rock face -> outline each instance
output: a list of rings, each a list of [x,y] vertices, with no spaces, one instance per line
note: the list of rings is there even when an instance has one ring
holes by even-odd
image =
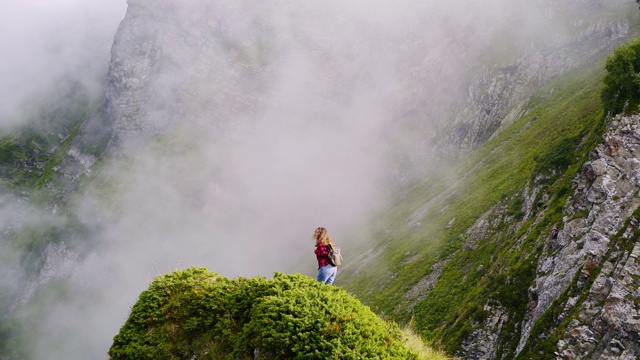
[[[609,20],[598,20],[589,25],[581,22],[575,24],[575,28],[584,28],[574,36],[564,40],[555,46],[548,44],[535,44],[529,52],[510,65],[486,70],[472,80],[468,88],[468,95],[447,132],[441,148],[446,150],[448,154],[457,154],[456,149],[472,149],[485,142],[499,129],[509,125],[524,114],[526,110],[526,104],[535,91],[549,80],[590,61],[594,56],[610,51],[618,44],[628,37],[630,26],[628,20],[615,19]]]
[[[262,50],[267,34],[266,26],[256,14],[260,14],[260,4],[243,16],[246,5],[193,0],[189,2],[130,0],[127,13],[115,37],[106,90],[107,110],[113,122],[113,135],[110,149],[115,152],[148,140],[179,124],[186,124],[206,128],[223,128],[230,119],[241,122],[244,115],[253,113],[263,104],[262,91],[265,80],[269,78],[268,53]]]
[[[567,204],[564,230],[560,230],[558,247],[553,255],[541,261],[539,272],[550,275],[538,277],[537,284],[540,292],[553,294],[563,290],[568,284],[569,277],[577,276],[576,287],[584,289],[584,296],[567,302],[564,312],[573,310],[577,313],[568,324],[562,340],[558,342],[558,359],[574,359],[583,354],[591,354],[592,358],[605,359],[630,359],[640,357],[640,323],[639,262],[640,248],[638,227],[640,220],[637,210],[640,206],[638,195],[640,188],[640,115],[628,117],[617,117],[612,122],[605,141],[592,155],[593,160],[585,164],[582,175],[575,181],[576,192],[571,202]],[[548,300],[538,304],[534,317],[550,304]],[[589,215],[580,217],[574,215],[586,211]],[[554,277],[559,280],[549,281]]]
[[[592,358],[605,359],[637,359],[640,354],[640,317],[638,285],[640,246],[636,243],[631,250],[617,248],[612,251],[613,258],[603,259],[601,272],[593,282],[586,299],[582,304],[575,304],[578,314],[576,318],[570,321],[562,339],[557,342],[559,359],[575,359],[581,354],[591,354]],[[622,240],[634,243],[638,236],[637,229],[639,219],[634,218],[623,231]]]
[[[529,303],[527,312],[522,322],[516,353],[520,353],[525,347],[550,335],[547,331],[559,331],[563,334],[557,344],[556,359],[592,358],[597,359],[636,359],[640,357],[640,291],[639,237],[640,209],[640,115],[624,117],[619,116],[611,120],[603,141],[590,155],[591,160],[587,162],[573,182],[574,192],[565,205],[563,221],[557,232],[544,235],[545,244],[539,258],[534,282],[529,289]],[[488,319],[474,325],[474,331],[465,338],[458,355],[465,359],[495,359],[503,325],[510,316],[494,304],[484,304]],[[471,249],[479,239],[486,239],[489,221],[498,221],[505,216],[503,208],[498,207],[483,215],[468,232],[467,244]],[[541,322],[543,317],[553,320],[542,333],[537,329],[533,340],[532,333],[536,322]],[[524,196],[530,200],[536,197],[536,189],[527,189]],[[512,228],[507,230],[513,233],[518,223],[513,223]]]
[[[503,326],[509,317],[507,311],[499,306],[485,305],[483,310],[490,314],[487,319],[483,322],[482,326],[478,326],[461,344],[462,349],[461,354],[464,354],[464,358],[472,360],[495,359],[497,354],[499,339],[503,334]]]

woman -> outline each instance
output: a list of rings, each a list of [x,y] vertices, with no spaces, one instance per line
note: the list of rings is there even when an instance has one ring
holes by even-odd
[[[318,263],[318,267],[317,280],[325,284],[332,284],[337,274],[337,267],[329,263],[329,255],[328,244],[335,249],[335,245],[332,240],[328,237],[326,228],[318,227],[313,236],[315,240],[315,249],[314,251],[316,255]]]

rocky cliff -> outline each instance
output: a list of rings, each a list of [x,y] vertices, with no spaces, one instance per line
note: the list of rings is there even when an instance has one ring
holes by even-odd
[[[575,191],[567,203],[557,237],[549,238],[542,256],[539,260],[535,284],[531,291],[536,300],[527,316],[520,348],[525,344],[531,325],[552,306],[554,313],[553,322],[566,324],[561,339],[557,341],[558,358],[570,359],[589,354],[592,358],[607,359],[636,358],[640,356],[638,320],[640,316],[638,285],[638,227],[640,200],[637,195],[640,188],[640,116],[619,116],[611,120],[603,142],[590,154],[591,160],[584,164],[583,170],[574,181]],[[540,338],[546,334],[536,334]]]
[[[544,342],[552,339],[555,357],[561,359],[591,358],[596,359],[631,359],[640,357],[638,319],[640,315],[638,305],[638,226],[640,151],[640,116],[615,117],[610,121],[605,136],[573,181],[573,193],[568,199],[562,213],[562,220],[549,233],[542,234],[540,241],[544,244],[537,262],[534,280],[528,290],[528,309],[522,322],[516,355],[526,349],[526,358],[536,354]],[[498,304],[487,303],[482,305],[488,314],[486,320],[476,324],[475,328],[465,340],[459,355],[466,359],[496,358],[503,325],[508,321],[509,313]],[[504,208],[499,207],[484,215],[469,231],[467,246],[497,234],[487,232],[490,222],[504,216]],[[541,187],[532,186],[525,191],[524,222],[530,214],[530,206],[544,197],[540,197]],[[524,237],[515,241],[522,244]],[[538,221],[543,218],[538,214]]]
[[[178,124],[188,124],[204,127],[223,127],[232,115],[237,118],[261,105],[261,100],[257,98],[263,79],[267,74],[267,68],[262,66],[267,55],[260,52],[265,30],[257,23],[261,20],[256,16],[239,17],[242,8],[229,4],[195,1],[191,1],[187,4],[170,1],[153,2],[140,0],[131,0],[129,4],[127,14],[115,36],[106,91],[107,110],[113,122],[112,150],[142,143],[170,129]]]

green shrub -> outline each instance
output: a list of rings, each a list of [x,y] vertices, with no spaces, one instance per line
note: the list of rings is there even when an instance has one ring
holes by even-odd
[[[116,337],[108,354],[114,359],[252,359],[256,357],[262,359],[416,359],[417,355],[403,347],[403,336],[396,325],[382,321],[367,307],[338,287],[324,285],[308,277],[297,275],[276,274],[273,280],[258,277],[249,279],[228,279],[201,268],[191,268],[157,277],[132,308],[130,316]]]
[[[626,111],[634,112],[637,108],[640,100],[640,39],[635,39],[615,49],[613,54],[607,58],[606,65],[607,72],[603,79],[604,86],[602,93],[602,100],[604,105],[605,111],[613,115]]]

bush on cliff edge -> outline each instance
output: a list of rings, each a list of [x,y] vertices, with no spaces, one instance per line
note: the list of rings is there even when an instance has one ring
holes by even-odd
[[[300,359],[415,359],[416,355],[403,346],[401,333],[396,325],[382,321],[367,307],[338,287],[323,285],[311,278],[300,275],[275,274],[274,279],[256,278],[229,279],[201,268],[190,268],[157,277],[146,291],[142,292],[129,317],[114,340],[108,355],[115,359]]]
[[[615,49],[613,54],[608,57],[606,63],[606,74],[603,80],[604,86],[602,93],[602,99],[605,110],[605,112],[614,115],[624,112],[636,112],[640,101],[640,39],[634,39],[625,44]]]

